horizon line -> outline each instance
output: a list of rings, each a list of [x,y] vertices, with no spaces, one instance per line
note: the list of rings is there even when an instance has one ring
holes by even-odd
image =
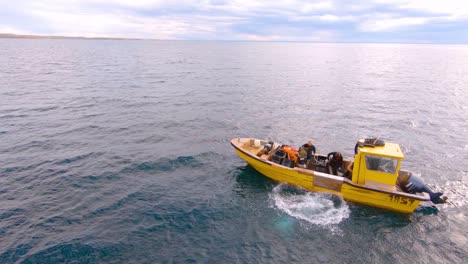
[[[0,39],[10,38],[13,39],[72,39],[95,40],[132,40],[155,41],[197,41],[204,42],[202,41],[211,42],[243,42],[272,43],[298,43],[329,44],[390,44],[427,45],[468,45],[468,43],[444,42],[406,42],[388,41],[384,42],[366,41],[358,42],[360,41],[311,41],[303,40],[305,41],[295,40],[238,40],[206,39],[166,39],[144,38],[117,37],[99,36],[92,37],[82,36],[74,36],[52,35],[22,34],[8,33],[4,33],[0,32]]]

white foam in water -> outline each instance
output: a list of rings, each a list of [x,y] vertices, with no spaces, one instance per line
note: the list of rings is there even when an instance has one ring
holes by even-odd
[[[440,188],[433,187],[431,186],[433,189],[438,190],[440,189],[444,194],[444,195],[448,197],[448,202],[442,206],[445,207],[462,207],[468,205],[468,185],[465,183],[461,181],[450,181],[445,183],[445,185],[440,187]]]
[[[349,207],[341,197],[334,196],[330,194],[308,192],[295,188],[283,183],[275,187],[270,197],[273,201],[275,206],[282,211],[293,217],[303,220],[316,225],[328,227],[334,230],[333,226],[339,223],[344,219],[348,218],[350,213]]]

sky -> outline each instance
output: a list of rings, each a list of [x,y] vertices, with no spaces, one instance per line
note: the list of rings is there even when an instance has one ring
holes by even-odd
[[[317,1],[293,0],[137,0],[0,0],[0,33],[97,37],[110,37],[193,40],[272,41],[348,42],[419,43],[453,43],[468,44],[468,0],[329,0]]]

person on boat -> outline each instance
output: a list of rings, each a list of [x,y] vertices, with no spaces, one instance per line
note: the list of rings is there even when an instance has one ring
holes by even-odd
[[[308,141],[308,142],[304,144],[299,148],[298,153],[299,159],[298,163],[304,167],[307,161],[311,159],[312,156],[316,153],[316,149],[312,141]]]
[[[267,154],[272,150],[274,143],[273,141],[269,141],[268,143],[264,145],[264,148],[257,153],[257,156],[260,157],[265,154]]]
[[[443,192],[434,192],[426,185],[425,185],[421,179],[415,176],[410,173],[403,173],[398,177],[397,182],[397,186],[401,188],[405,192],[413,194],[418,193],[425,192],[429,194],[431,202],[437,204],[446,203],[448,199],[447,196],[443,196]]]
[[[346,168],[346,172],[344,173],[344,177],[347,178],[351,180],[352,178],[352,174],[353,170],[354,162],[351,161]]]
[[[337,175],[339,174],[337,173],[342,171],[343,161],[343,157],[341,153],[339,152],[332,152],[327,155],[328,164],[327,162],[327,166],[330,174]]]

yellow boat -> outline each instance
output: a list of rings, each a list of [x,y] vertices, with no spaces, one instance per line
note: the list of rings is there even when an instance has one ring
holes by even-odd
[[[338,160],[338,168],[334,162],[336,154],[324,156],[312,153],[305,162],[301,162],[297,150],[291,147],[273,142],[251,138],[234,138],[230,141],[239,156],[260,173],[274,180],[301,187],[309,191],[326,192],[341,195],[345,200],[357,203],[403,213],[411,213],[424,201],[431,201],[435,203],[444,203],[447,198],[442,197],[442,193],[434,193],[416,177],[406,171],[400,170],[401,163],[404,158],[403,153],[398,144],[385,142],[377,139],[360,139],[356,145],[354,161],[344,159]]]

